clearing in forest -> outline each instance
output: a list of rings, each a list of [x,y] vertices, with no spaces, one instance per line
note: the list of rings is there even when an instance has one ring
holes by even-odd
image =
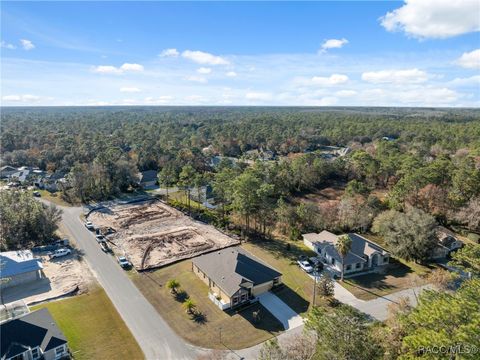
[[[109,229],[111,234],[106,238],[115,245],[114,249],[118,252],[127,256],[137,270],[143,270],[155,268],[169,264],[176,261],[189,258],[211,251],[238,244],[239,241],[228,236],[219,231],[212,226],[194,220],[177,210],[157,200],[151,200],[140,203],[114,206],[101,209],[90,214],[88,218],[98,228],[104,233]]]

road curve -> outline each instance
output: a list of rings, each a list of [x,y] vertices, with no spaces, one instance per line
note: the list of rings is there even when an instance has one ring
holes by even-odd
[[[97,278],[143,351],[146,359],[151,360],[157,359],[162,360],[170,359],[175,360],[194,359],[196,354],[195,348],[188,344],[177,335],[160,316],[153,306],[149,303],[116,262],[114,257],[102,252],[95,239],[94,234],[86,229],[80,218],[84,210],[80,207],[58,207],[63,210],[62,221],[75,240],[79,249],[84,252],[84,257]]]

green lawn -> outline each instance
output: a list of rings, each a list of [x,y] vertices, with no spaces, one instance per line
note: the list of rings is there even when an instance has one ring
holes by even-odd
[[[313,280],[298,266],[297,262],[299,255],[315,256],[316,254],[310,250],[300,241],[292,241],[275,239],[267,241],[266,240],[250,241],[242,245],[245,249],[282,273],[282,280],[286,287],[276,292],[279,297],[293,309],[298,313],[303,314],[307,312],[313,296]],[[290,250],[287,250],[287,244],[290,244]]]
[[[37,191],[41,194],[41,197],[57,205],[68,207],[76,204],[73,204],[69,203],[62,199],[61,194],[61,192],[58,192],[52,193],[46,190],[34,190]]]
[[[103,289],[97,288],[88,293],[62,300],[36,306],[31,309],[47,308],[65,335],[75,359],[144,359],[143,353],[106,294]]]
[[[188,342],[201,347],[223,349],[227,347],[233,349],[240,349],[258,344],[279,334],[283,329],[282,324],[258,303],[239,312],[228,313],[221,310],[208,298],[208,288],[191,270],[191,261],[183,261],[152,272],[134,273],[131,276],[135,284],[174,331]],[[198,312],[202,315],[194,317],[187,314],[182,305],[185,295],[174,297],[166,287],[166,282],[171,279],[176,279],[180,284],[182,290],[196,303]],[[260,309],[261,321],[255,324],[252,319],[253,311]]]
[[[385,273],[375,273],[358,276],[345,280],[341,285],[351,292],[356,297],[363,300],[370,300],[396,292],[410,288],[422,285],[426,283],[424,279],[427,274],[430,273],[435,266],[430,267],[399,259],[391,258],[390,264]]]

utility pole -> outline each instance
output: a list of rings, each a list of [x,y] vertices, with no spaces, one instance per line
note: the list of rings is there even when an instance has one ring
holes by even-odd
[[[318,266],[315,266],[314,269],[314,273],[313,271],[314,276],[314,280],[313,295],[312,310],[315,305],[316,296],[317,278],[318,270]]]

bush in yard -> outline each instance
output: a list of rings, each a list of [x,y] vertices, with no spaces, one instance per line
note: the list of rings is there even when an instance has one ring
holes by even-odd
[[[328,273],[325,272],[321,277],[317,284],[317,288],[319,293],[322,297],[328,298],[333,297],[334,293],[334,283],[331,277]]]
[[[171,294],[175,295],[175,293],[176,295],[179,287],[180,287],[180,283],[176,280],[174,279],[172,279],[167,282],[167,288],[170,289]]]
[[[183,304],[184,308],[185,308],[187,313],[189,314],[193,314],[195,307],[196,309],[196,305],[195,303],[192,299],[188,298],[188,300],[187,298]]]

